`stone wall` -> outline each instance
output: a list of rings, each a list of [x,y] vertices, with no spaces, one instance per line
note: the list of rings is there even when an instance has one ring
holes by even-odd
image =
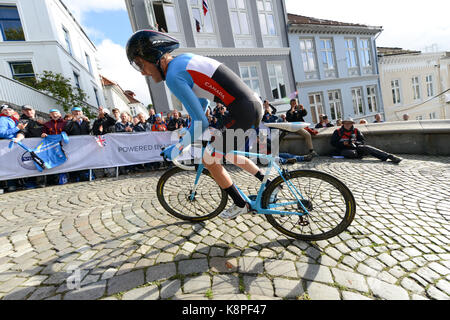
[[[445,156],[450,156],[450,120],[425,120],[423,121],[392,122],[376,124],[355,125],[363,134],[366,139],[366,143],[390,153],[397,154],[415,154]],[[280,151],[300,155],[308,153],[304,138],[292,132],[286,136],[280,144]],[[317,153],[322,156],[330,155],[333,149],[330,143],[331,136],[337,128],[318,129],[319,134],[313,137],[313,144]]]

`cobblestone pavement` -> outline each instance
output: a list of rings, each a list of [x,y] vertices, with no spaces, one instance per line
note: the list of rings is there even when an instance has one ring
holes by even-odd
[[[274,230],[262,216],[239,216],[235,221],[225,221],[219,218],[200,224],[191,224],[180,221],[167,214],[156,199],[155,186],[163,171],[151,172],[117,179],[111,179],[5,194],[0,196],[0,299],[288,299],[390,299],[450,299],[450,157],[406,156],[404,162],[397,166],[372,159],[350,161],[319,158],[308,164],[297,164],[294,168],[310,168],[327,172],[341,178],[352,190],[358,205],[356,218],[347,231],[332,239],[311,243],[290,239]],[[238,185],[252,191],[258,186],[254,178],[239,170],[231,169]]]

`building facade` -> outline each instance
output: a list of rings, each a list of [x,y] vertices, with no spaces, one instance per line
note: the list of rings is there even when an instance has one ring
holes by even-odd
[[[79,87],[87,94],[86,103],[95,109],[104,104],[104,98],[96,61],[96,48],[78,23],[60,0],[5,0],[0,2],[0,74],[6,77],[17,80],[26,84],[33,80],[37,74],[41,74],[45,71],[50,71],[61,74],[66,78],[71,80],[73,86]],[[47,113],[48,110],[39,110]],[[49,109],[55,106],[48,106]]]
[[[122,89],[119,84],[116,83],[103,76],[101,76],[105,99],[105,107],[111,111],[115,108],[119,109],[121,113],[124,112],[130,113],[129,114],[134,117],[140,113],[144,113],[148,117],[148,111],[144,105],[139,101],[135,98],[135,94],[131,91]]]
[[[287,35],[287,16],[284,0],[207,0],[208,9],[205,15],[201,0],[171,0],[167,1],[145,0],[125,0],[134,32],[151,26],[158,27],[160,31],[166,31],[181,42],[181,47],[173,54],[191,53],[207,56],[222,62],[235,72],[264,100],[269,100],[280,112],[287,111],[289,104],[288,97],[295,91],[295,87]],[[181,104],[169,91],[164,83],[155,84],[151,79],[147,78],[154,107],[159,112],[168,112],[175,109],[184,111]]]
[[[379,65],[381,81],[386,117],[387,121],[403,121],[403,114],[408,114],[410,120],[445,119],[450,119],[450,101],[449,97],[450,83],[450,52],[446,52],[424,53],[405,50],[398,48],[379,48]]]
[[[377,35],[382,31],[381,27],[377,27],[317,19],[288,13],[289,27],[289,40],[297,90],[300,103],[304,105],[308,112],[305,121],[315,124],[319,122],[319,115],[326,114],[331,122],[341,119],[351,117],[356,120],[365,119],[372,123],[377,113],[383,114],[383,100],[381,94],[375,40]]]

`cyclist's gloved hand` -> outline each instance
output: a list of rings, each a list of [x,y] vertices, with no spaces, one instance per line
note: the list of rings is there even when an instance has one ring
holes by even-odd
[[[164,158],[164,160],[172,161],[175,158],[181,154],[184,148],[180,143],[173,145],[166,148],[163,151],[160,155]]]

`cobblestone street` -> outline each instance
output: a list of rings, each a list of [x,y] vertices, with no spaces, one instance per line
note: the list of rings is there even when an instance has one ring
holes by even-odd
[[[163,171],[150,172],[112,179],[102,179],[91,182],[65,185],[0,195],[0,299],[151,299],[288,299],[337,300],[383,299],[392,300],[450,299],[450,157],[404,156],[405,160],[398,166],[370,158],[352,161],[318,158],[307,164],[298,164],[292,167],[320,170],[338,177],[352,190],[358,206],[355,220],[347,231],[332,239],[310,243],[290,239],[273,229],[264,217],[249,215],[240,216],[235,221],[225,221],[218,217],[204,223],[192,224],[177,220],[164,211],[156,197],[156,184]],[[259,186],[256,179],[238,169],[230,168],[238,186],[253,192]]]

